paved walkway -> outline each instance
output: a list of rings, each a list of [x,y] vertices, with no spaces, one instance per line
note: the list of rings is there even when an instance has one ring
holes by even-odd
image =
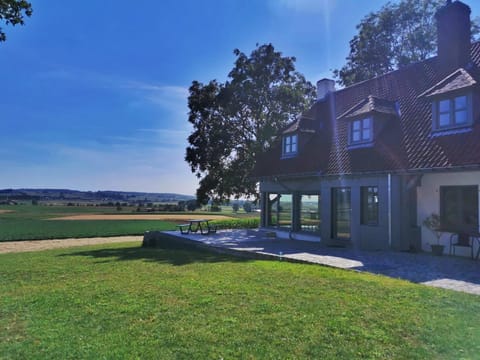
[[[469,258],[446,256],[437,257],[427,253],[410,253],[387,251],[360,251],[352,249],[327,247],[323,246],[318,243],[293,240],[286,240],[268,237],[266,232],[259,230],[237,230],[235,231],[220,231],[216,234],[206,236],[193,234],[182,235],[178,232],[166,232],[169,234],[200,242],[214,247],[225,248],[236,251],[246,251],[300,261],[325,265],[340,268],[368,272],[411,281],[417,283],[480,295],[480,260],[473,260]]]

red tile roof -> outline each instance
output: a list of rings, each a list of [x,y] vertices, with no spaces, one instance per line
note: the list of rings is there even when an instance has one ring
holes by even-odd
[[[282,131],[282,134],[288,134],[298,132],[314,132],[318,130],[318,123],[313,117],[309,117],[304,114],[305,115],[302,115],[295,121],[286,127],[286,129]]]
[[[446,77],[432,87],[428,89],[423,93],[418,96],[421,97],[431,97],[441,95],[452,92],[452,91],[461,90],[471,87],[477,84],[477,82],[471,74],[463,68],[459,68],[451,74]]]
[[[422,170],[480,166],[480,94],[476,87],[480,65],[480,42],[472,44],[471,51],[472,66],[468,69],[451,69],[446,73],[441,71],[437,57],[413,64],[381,76],[339,90],[314,104],[307,112],[307,118],[314,118],[318,130],[314,133],[299,134],[299,153],[295,158],[281,159],[281,139],[266,153],[259,157],[254,173],[257,178],[272,176],[314,174],[333,175]],[[439,133],[432,133],[432,109],[431,100],[428,96],[466,88],[473,87],[473,125],[468,128]],[[354,147],[348,145],[348,121],[338,119],[339,117],[350,118],[367,113],[375,113],[374,141],[370,146]],[[295,130],[299,130],[299,122]]]
[[[394,102],[387,100],[378,98],[374,96],[370,95],[368,97],[360,102],[344,113],[339,116],[338,119],[349,118],[359,118],[357,117],[375,113],[397,116],[397,112],[396,107]]]

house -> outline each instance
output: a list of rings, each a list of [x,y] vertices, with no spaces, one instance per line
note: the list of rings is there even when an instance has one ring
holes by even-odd
[[[451,230],[468,228],[479,231],[480,143],[480,42],[471,43],[470,20],[470,8],[460,1],[448,2],[437,12],[438,46],[437,56],[402,68],[378,77],[336,90],[334,80],[324,79],[317,82],[317,99],[313,106],[279,134],[275,144],[256,161],[255,176],[259,180],[262,206],[261,227],[276,230],[277,236],[316,241],[339,246],[350,246],[361,249],[430,250],[430,245],[436,237],[421,224],[430,213],[440,213],[443,226]],[[440,238],[446,246],[449,242],[449,235]]]

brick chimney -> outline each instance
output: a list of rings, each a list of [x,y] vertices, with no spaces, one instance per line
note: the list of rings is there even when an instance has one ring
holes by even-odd
[[[465,67],[470,61],[471,36],[470,7],[460,1],[455,1],[447,0],[446,4],[438,10],[436,14],[437,26],[437,34],[438,60],[441,65],[441,69],[446,72],[451,72],[460,67]]]
[[[317,101],[323,100],[328,94],[335,91],[335,81],[330,79],[325,78],[318,81],[317,82]]]

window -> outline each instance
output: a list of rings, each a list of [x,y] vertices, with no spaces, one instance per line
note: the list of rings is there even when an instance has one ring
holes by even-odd
[[[297,153],[298,145],[297,146],[298,135],[294,134],[296,135],[291,135],[283,137],[283,155],[286,156],[291,156],[296,154]]]
[[[373,139],[373,123],[371,118],[367,118],[363,119],[357,120],[352,121],[350,129],[350,144],[353,144],[371,142]]]
[[[442,227],[453,231],[466,230],[478,230],[478,218],[479,214],[478,203],[478,186],[442,186],[440,189],[440,214]]]
[[[278,215],[278,226],[281,228],[292,229],[292,218],[293,210],[292,195],[288,194],[279,194]]]
[[[278,194],[275,194],[269,193],[267,197],[266,196],[267,204],[267,216],[266,225],[268,226],[272,226],[274,227],[278,225],[278,205],[279,199],[280,199]]]
[[[291,229],[292,225],[292,194],[286,194],[268,193],[268,200],[267,226],[286,228]]]
[[[320,195],[300,195],[300,231],[313,232],[317,233],[320,232],[321,219],[320,212]]]
[[[351,237],[351,190],[350,186],[345,188],[331,188],[332,204],[332,239],[342,239],[349,240]]]
[[[361,188],[361,225],[378,225],[379,209],[378,187],[374,186],[366,186]]]
[[[470,107],[470,100],[468,95],[462,95],[453,98],[443,99],[439,100],[433,104],[434,106],[434,129],[440,130],[445,129],[465,126],[471,124]]]

